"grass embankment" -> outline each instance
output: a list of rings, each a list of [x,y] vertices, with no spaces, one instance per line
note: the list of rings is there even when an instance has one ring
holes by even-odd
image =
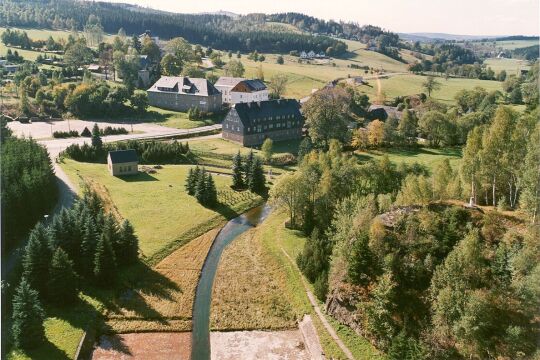
[[[152,270],[147,269],[142,272],[131,272],[125,275],[124,281],[130,285],[130,289],[126,290],[125,294],[120,296],[108,313],[106,319],[106,323],[110,330],[119,333],[157,331],[190,331],[192,326],[192,307],[196,288],[204,260],[219,229],[216,228],[190,241],[157,264]]]
[[[436,148],[416,147],[418,148],[404,149],[387,149],[373,150],[368,152],[362,151],[356,151],[354,154],[360,162],[364,162],[374,159],[380,159],[386,155],[390,161],[396,164],[403,163],[409,165],[411,165],[416,162],[427,167],[431,171],[433,171],[435,167],[445,159],[448,158],[452,167],[457,168],[461,159],[462,155],[461,149],[457,147],[449,148]]]
[[[249,231],[229,245],[222,257],[218,270],[214,288],[211,318],[211,325],[214,330],[232,330],[273,329],[297,326],[295,322],[305,314],[310,314],[318,333],[324,352],[328,358],[347,359],[325,329],[322,323],[315,313],[306,294],[299,269],[285,256],[284,250],[293,260],[302,250],[305,240],[301,232],[285,229],[284,224],[287,215],[281,212],[274,212],[258,227]],[[357,335],[347,327],[333,323],[335,329],[341,339],[358,359],[368,359],[379,358],[375,349],[363,338]]]
[[[113,202],[122,216],[132,222],[140,242],[140,249],[145,260],[151,264],[155,264],[186,242],[203,234],[258,203],[262,201],[261,197],[248,191],[236,192],[230,189],[231,179],[226,176],[214,176],[220,203],[215,209],[206,208],[199,204],[194,197],[190,196],[185,192],[184,185],[189,169],[193,165],[166,165],[155,174],[140,173],[135,176],[119,178],[110,175],[105,164],[81,163],[66,159],[62,166],[74,184],[80,184],[81,179],[94,181],[104,186]]]

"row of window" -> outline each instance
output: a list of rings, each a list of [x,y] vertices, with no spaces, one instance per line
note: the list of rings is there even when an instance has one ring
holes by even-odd
[[[119,167],[119,171],[120,173],[125,172],[131,172],[132,170],[132,166],[130,165],[126,166],[121,166]]]

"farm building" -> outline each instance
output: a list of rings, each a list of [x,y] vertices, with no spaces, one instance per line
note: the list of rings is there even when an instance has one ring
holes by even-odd
[[[214,86],[222,93],[222,98],[224,103],[234,104],[257,101],[266,101],[269,97],[269,93],[267,87],[261,80],[257,79],[248,80],[243,78],[225,77],[220,77]]]
[[[208,80],[201,78],[175,77],[163,76],[149,89],[147,90],[149,103],[150,105],[166,109],[181,111],[186,111],[192,108],[196,108],[206,112],[215,112],[220,110],[222,105],[222,94]]]
[[[368,109],[368,113],[367,117],[374,120],[377,119],[383,121],[390,117],[396,118],[397,119],[401,119],[402,115],[402,111],[397,110],[397,107],[388,106],[382,105],[371,105]]]
[[[116,176],[133,175],[138,173],[138,157],[136,151],[132,149],[127,150],[109,151],[107,158],[108,168],[111,175]]]
[[[270,138],[275,141],[298,139],[302,137],[302,130],[304,122],[300,110],[300,105],[298,101],[294,99],[282,99],[248,103],[239,103],[234,105],[229,112],[223,122],[222,133],[222,138],[238,142],[245,146],[254,146],[262,144],[266,138]]]

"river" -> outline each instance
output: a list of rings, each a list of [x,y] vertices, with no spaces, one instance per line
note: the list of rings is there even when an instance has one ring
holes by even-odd
[[[210,313],[213,284],[220,258],[226,246],[244,232],[258,225],[267,217],[270,212],[270,207],[265,204],[252,209],[241,215],[229,221],[220,231],[214,241],[209,251],[202,269],[200,278],[197,286],[193,309],[192,345],[191,360],[209,360],[211,352],[210,345]]]

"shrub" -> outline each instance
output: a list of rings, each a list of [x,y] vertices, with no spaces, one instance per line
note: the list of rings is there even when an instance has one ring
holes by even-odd
[[[77,131],[73,130],[69,131],[57,131],[53,132],[53,137],[56,138],[64,138],[79,137],[79,133]]]

